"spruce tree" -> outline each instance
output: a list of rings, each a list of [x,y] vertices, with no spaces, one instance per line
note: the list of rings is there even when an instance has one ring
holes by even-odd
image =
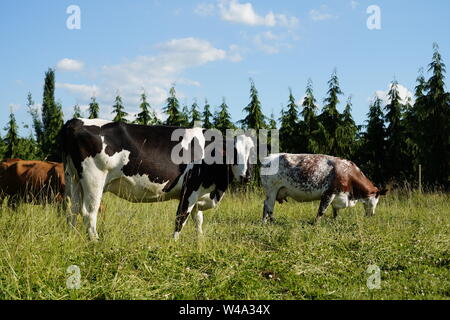
[[[251,88],[250,89],[250,103],[242,110],[247,114],[245,118],[238,123],[245,129],[253,129],[257,131],[261,129],[266,129],[267,125],[265,121],[266,117],[264,115],[262,111],[261,104],[258,96],[258,92],[255,85],[253,80],[250,79]]]
[[[229,114],[228,107],[226,103],[225,98],[223,98],[223,101],[219,108],[219,111],[215,113],[214,122],[214,128],[215,128],[222,132],[224,139],[226,136],[226,130],[229,129],[235,129],[235,126],[231,120],[231,115]]]
[[[145,93],[145,92],[141,94],[141,103],[139,107],[141,111],[137,116],[136,120],[134,121],[138,124],[145,125],[150,125],[154,124],[154,120],[152,115],[151,112],[151,107],[149,103],[147,101],[147,97]]]
[[[275,116],[273,112],[272,110],[272,112],[269,119],[268,124],[268,129],[273,130],[277,129],[277,122],[275,118]]]
[[[201,122],[201,114],[198,110],[198,105],[196,101],[193,102],[190,112],[190,122],[189,126],[192,127],[194,127],[196,123],[197,122]]]
[[[79,105],[77,103],[74,107],[73,119],[74,118],[82,118],[81,110]]]
[[[19,149],[19,145],[20,139],[18,133],[18,128],[15,117],[13,112],[11,110],[9,118],[9,121],[7,125],[7,126],[3,129],[7,131],[4,141],[6,148],[4,156],[6,158],[18,158],[20,150]]]
[[[300,126],[300,132],[302,143],[302,152],[310,153],[314,153],[318,148],[320,141],[317,141],[315,134],[318,129],[317,120],[317,116],[316,116],[318,109],[316,104],[317,102],[314,96],[313,89],[313,84],[311,78],[308,81],[304,99],[302,103],[303,110],[301,111],[301,115],[303,119]]]
[[[39,151],[40,150],[41,150],[43,142],[43,124],[40,117],[39,112],[39,108],[35,107],[35,102],[33,101],[31,93],[28,93],[27,100],[27,105],[28,111],[32,118],[32,125],[34,130],[36,142]],[[42,155],[43,154],[38,154],[36,156],[41,159]]]
[[[190,111],[187,105],[188,104],[184,104],[184,105],[181,112],[181,122],[180,126],[185,127],[189,127],[190,125],[189,114],[190,116]]]
[[[424,181],[429,185],[437,185],[449,188],[450,164],[450,95],[445,88],[445,79],[446,67],[444,63],[437,44],[432,45],[434,51],[432,61],[429,65],[428,71],[432,73],[431,77],[426,83],[425,88],[426,92],[425,99],[426,105],[422,117],[420,128],[424,134],[420,146],[421,154],[423,155],[424,171]]]
[[[95,96],[93,96],[92,98],[91,96],[91,101],[89,104],[89,119],[95,119],[99,118],[99,105],[97,101]]]
[[[289,89],[289,100],[286,111],[282,110],[280,120],[281,124],[280,131],[280,147],[282,152],[291,153],[297,153],[301,152],[301,148],[299,138],[299,126],[298,111],[298,107],[296,103],[291,89]]]
[[[398,82],[395,80],[392,84],[388,94],[389,102],[385,107],[386,114],[385,115],[385,120],[387,124],[386,133],[386,151],[387,155],[386,172],[386,177],[390,180],[397,182],[401,182],[405,177],[403,167],[405,165],[406,157],[406,144],[405,146],[406,133],[403,120],[403,114],[405,106],[402,103],[398,88]]]
[[[176,97],[176,92],[174,87],[172,87],[169,92],[169,96],[167,99],[167,104],[163,110],[168,116],[165,123],[167,125],[174,126],[178,126],[182,125],[183,120],[179,108],[179,102],[177,98]]]
[[[213,126],[213,122],[212,124],[213,119],[213,115],[210,110],[211,107],[210,106],[207,100],[205,100],[205,104],[204,109],[202,114],[203,120],[203,128],[207,129],[211,129]]]
[[[366,131],[364,135],[364,144],[362,148],[362,159],[363,159],[369,175],[375,184],[380,184],[384,182],[384,167],[386,163],[386,155],[385,144],[386,134],[384,120],[384,116],[382,108],[382,100],[378,96],[370,107],[367,117],[368,117],[366,128]]]
[[[63,125],[63,116],[61,103],[56,103],[54,98],[55,84],[55,73],[53,69],[49,69],[45,74],[45,78],[42,109],[43,136],[42,137],[42,149],[44,157],[49,160],[60,161],[60,147],[58,144],[57,139],[59,132]]]
[[[344,95],[340,88],[340,87],[336,69],[328,82],[329,89],[327,93],[328,95],[324,100],[324,107],[320,116],[319,115],[320,126],[319,124],[320,135],[322,138],[322,144],[319,151],[335,156],[340,156],[340,152],[342,148],[341,142],[339,139],[341,121],[341,116],[337,108],[340,102],[339,95]]]
[[[126,123],[127,121],[125,117],[129,115],[124,111],[124,107],[122,101],[122,99],[118,94],[115,99],[115,102],[113,106],[113,111],[111,112],[115,115],[113,121],[116,122],[124,122]]]
[[[352,159],[356,151],[357,145],[356,141],[358,132],[358,128],[352,116],[352,104],[351,97],[349,97],[345,108],[342,114],[337,136],[339,137],[340,141],[339,145],[341,149],[340,149],[339,153],[341,157],[348,159]]]

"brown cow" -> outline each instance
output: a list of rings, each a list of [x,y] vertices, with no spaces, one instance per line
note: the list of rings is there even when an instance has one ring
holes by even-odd
[[[273,211],[276,200],[281,203],[289,197],[301,202],[320,200],[320,204],[316,219],[320,219],[331,204],[333,208],[333,214],[335,218],[340,209],[354,206],[358,200],[363,202],[367,216],[373,215],[381,195],[386,195],[387,190],[381,190],[376,187],[372,183],[352,161],[330,156],[313,154],[273,154],[263,160],[262,169],[270,168],[277,169],[272,175],[261,175],[262,184],[266,193],[266,200],[264,204],[263,223],[268,219],[273,220]]]
[[[59,163],[39,161],[29,161],[17,159],[9,159],[0,163],[0,202],[5,196],[9,197],[9,205],[15,206],[18,201],[35,201],[39,203],[46,203],[55,201],[61,201],[63,197],[65,185],[63,164]]]

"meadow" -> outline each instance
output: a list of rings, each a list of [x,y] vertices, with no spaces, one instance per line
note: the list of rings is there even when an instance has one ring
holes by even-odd
[[[178,242],[172,240],[177,201],[152,204],[132,204],[107,193],[104,198],[105,211],[100,214],[98,228],[101,240],[97,243],[89,242],[80,216],[76,230],[70,230],[54,205],[42,206],[23,204],[15,212],[3,204],[0,215],[0,299],[450,299],[450,195],[444,193],[422,194],[412,192],[392,193],[381,200],[375,216],[370,218],[364,216],[362,203],[351,209],[343,210],[336,220],[331,219],[331,209],[318,225],[311,224],[319,203],[290,203],[275,206],[275,224],[261,225],[263,195],[258,192],[227,194],[217,209],[205,212],[204,235],[199,237],[191,220],[186,225]],[[367,282],[371,274],[367,272],[369,265],[379,266],[381,279],[380,289],[368,289]],[[73,274],[66,270],[73,265],[78,266],[80,281],[78,289],[69,289],[66,282]]]

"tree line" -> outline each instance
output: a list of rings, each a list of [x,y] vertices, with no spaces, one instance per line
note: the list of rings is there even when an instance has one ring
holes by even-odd
[[[163,111],[167,116],[165,121],[158,118],[149,103],[145,92],[141,94],[140,111],[131,122],[119,94],[116,97],[112,109],[113,121],[128,122],[145,125],[167,125],[189,127],[199,125],[206,129],[215,128],[225,133],[226,129],[277,129],[279,123],[280,151],[290,153],[321,153],[351,159],[377,184],[416,182],[421,164],[424,185],[450,188],[450,94],[446,91],[445,82],[446,67],[437,44],[433,44],[433,58],[426,71],[419,70],[413,100],[409,98],[405,100],[400,96],[398,83],[395,79],[391,84],[386,103],[376,96],[370,105],[366,120],[363,125],[357,126],[352,116],[352,103],[351,96],[345,101],[343,112],[338,111],[343,95],[336,69],[328,82],[328,90],[321,109],[314,94],[313,81],[308,80],[303,100],[298,105],[290,88],[286,106],[282,108],[279,120],[273,114],[269,117],[264,115],[255,83],[250,79],[250,102],[243,109],[245,118],[233,123],[225,97],[214,112],[206,99],[201,109],[196,99],[191,106],[181,106],[177,97],[175,87],[171,87]],[[0,158],[13,158],[59,160],[58,133],[63,124],[62,104],[55,101],[55,70],[49,69],[45,75],[42,109],[37,108],[30,93],[27,98],[27,107],[32,119],[33,134],[20,138],[15,117],[12,111],[5,128],[6,136],[0,139]],[[74,106],[73,117],[99,118],[100,108],[96,96],[92,98],[85,116],[78,105]]]

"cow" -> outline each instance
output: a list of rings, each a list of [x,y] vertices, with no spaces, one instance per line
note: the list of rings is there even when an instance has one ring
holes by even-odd
[[[37,161],[33,160],[8,159],[0,163],[0,202],[5,197],[9,197],[8,204],[12,207],[16,207],[19,202],[24,201],[39,203],[48,203],[56,201],[61,201],[63,197],[65,185],[63,164],[54,162]]]
[[[205,148],[210,142],[205,141],[204,130],[200,128],[181,128],[166,126],[147,126],[96,119],[71,119],[63,126],[60,135],[63,146],[63,157],[67,185],[66,194],[72,204],[68,216],[68,223],[74,227],[77,214],[81,213],[90,238],[95,241],[99,239],[96,226],[98,206],[104,192],[110,192],[128,201],[149,203],[174,199],[179,199],[175,222],[174,240],[177,240],[188,217],[191,213],[198,233],[202,234],[203,211],[216,207],[222,198],[230,183],[236,179],[248,179],[251,171],[250,154],[254,148],[254,143],[251,137],[244,135],[237,136],[233,142],[233,150],[240,162],[221,162],[207,163],[204,158]],[[180,145],[183,150],[194,151],[194,160],[183,162],[173,161],[173,153]],[[173,141],[173,135],[182,130],[178,141]],[[226,155],[221,148],[222,155]],[[199,149],[201,154],[195,151]]]
[[[285,153],[270,155],[262,160],[262,168],[278,166],[278,172],[272,175],[262,175],[261,180],[266,196],[263,212],[263,224],[269,219],[273,222],[273,215],[275,202],[283,203],[289,197],[299,202],[307,202],[321,200],[316,218],[316,222],[322,217],[329,206],[333,206],[333,217],[336,218],[340,209],[356,206],[357,201],[362,201],[364,205],[366,216],[371,216],[375,214],[375,210],[381,196],[386,195],[387,191],[378,189],[352,161],[326,155],[308,154],[289,154]]]

